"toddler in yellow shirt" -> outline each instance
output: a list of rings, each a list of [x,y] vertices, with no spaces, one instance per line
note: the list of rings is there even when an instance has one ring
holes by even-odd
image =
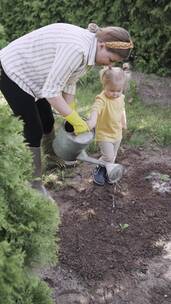
[[[96,167],[93,173],[93,179],[95,183],[103,186],[107,181],[110,185],[114,183],[114,181],[111,181],[109,177],[113,166],[111,166],[115,161],[117,154],[122,138],[122,130],[127,128],[124,97],[123,91],[125,86],[126,79],[126,75],[123,69],[119,67],[113,67],[111,68],[105,68],[100,71],[100,79],[103,86],[103,91],[98,95],[97,95],[89,118],[87,122],[90,129],[95,128],[96,140],[98,143],[100,148],[101,154],[100,160],[105,163],[105,167],[101,166]]]

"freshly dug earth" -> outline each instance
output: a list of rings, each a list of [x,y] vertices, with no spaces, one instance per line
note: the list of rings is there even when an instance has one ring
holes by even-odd
[[[54,298],[57,304],[92,304],[108,303],[119,304],[166,304],[171,303],[171,247],[170,243],[171,239],[171,149],[163,149],[153,148],[146,150],[140,149],[122,148],[117,161],[125,166],[126,171],[121,181],[113,186],[107,184],[103,187],[94,185],[91,176],[93,166],[84,163],[73,169],[72,177],[65,179],[66,183],[62,190],[52,192],[61,210],[61,223],[59,231],[60,245],[59,266],[44,272],[44,279],[54,288]]]

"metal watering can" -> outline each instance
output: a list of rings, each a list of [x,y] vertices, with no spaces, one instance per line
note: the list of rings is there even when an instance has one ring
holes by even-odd
[[[72,126],[72,125],[67,122],[66,122],[61,125],[61,126],[58,131],[52,145],[54,151],[57,156],[66,161],[73,161],[78,160],[87,162],[106,167],[110,180],[114,182],[118,181],[122,176],[123,172],[123,168],[124,167],[119,164],[114,164],[110,165],[110,172],[108,172],[108,169],[104,162],[103,162],[92,157],[89,157],[85,150],[90,144],[93,141],[94,137],[94,132],[92,131],[84,133],[77,135],[74,134],[74,130]]]

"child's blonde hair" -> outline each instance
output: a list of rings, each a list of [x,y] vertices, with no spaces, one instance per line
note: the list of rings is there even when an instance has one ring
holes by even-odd
[[[113,27],[111,26],[102,28],[98,27],[95,23],[90,23],[88,26],[89,31],[96,33],[96,38],[97,36],[98,41],[105,42],[106,47],[109,51],[119,55],[122,59],[126,59],[128,58],[133,47],[133,43],[130,36],[129,32],[123,28],[119,27]]]
[[[122,68],[118,67],[114,67],[110,68],[108,67],[104,67],[104,68],[100,70],[99,75],[100,73],[100,80],[103,86],[110,82],[114,83],[118,83],[119,82],[123,83],[123,88],[126,80],[125,74]]]

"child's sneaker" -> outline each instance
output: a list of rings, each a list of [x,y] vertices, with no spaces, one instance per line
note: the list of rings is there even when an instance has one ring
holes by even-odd
[[[106,177],[106,168],[101,166],[98,166],[94,169],[93,174],[93,179],[94,183],[100,186],[104,186]]]

